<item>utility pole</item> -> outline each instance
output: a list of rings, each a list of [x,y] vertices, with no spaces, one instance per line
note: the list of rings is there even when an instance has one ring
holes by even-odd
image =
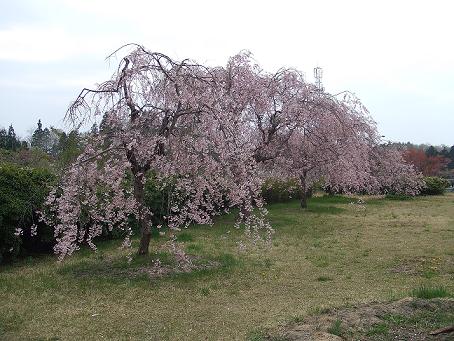
[[[324,90],[324,88],[322,82],[323,71],[321,67],[315,67],[314,70],[315,83],[316,87],[319,92],[323,92]]]

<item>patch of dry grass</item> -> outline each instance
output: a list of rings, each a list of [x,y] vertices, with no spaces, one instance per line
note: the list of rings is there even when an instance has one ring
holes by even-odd
[[[270,218],[276,230],[272,248],[267,251],[259,250],[246,254],[239,252],[236,243],[243,235],[233,228],[233,217],[222,217],[214,227],[196,227],[184,232],[185,249],[197,258],[220,266],[203,268],[192,272],[151,279],[146,274],[131,276],[127,274],[151,264],[156,258],[171,263],[171,257],[163,253],[127,263],[127,251],[118,250],[119,242],[105,242],[96,255],[84,250],[59,265],[53,257],[24,261],[0,270],[0,339],[15,340],[80,340],[121,339],[178,340],[222,340],[245,339],[251,330],[276,326],[292,318],[329,307],[400,298],[420,285],[441,286],[454,293],[454,193],[438,197],[423,197],[405,201],[365,198],[367,208],[359,210],[347,199],[317,198],[311,202],[307,211],[300,210],[297,202],[270,206]],[[165,238],[153,241],[154,248],[165,242]]]

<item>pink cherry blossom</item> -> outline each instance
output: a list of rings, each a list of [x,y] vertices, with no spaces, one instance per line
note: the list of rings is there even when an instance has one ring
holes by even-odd
[[[136,45],[121,61],[116,73],[96,89],[83,89],[68,111],[67,118],[77,125],[98,116],[104,117],[98,134],[91,136],[84,151],[62,177],[61,182],[48,196],[46,213],[42,219],[55,226],[56,242],[55,251],[61,259],[77,250],[82,242],[95,249],[94,238],[100,235],[103,227],[123,230],[126,235],[124,245],[129,246],[132,233],[129,220],[132,216],[139,222],[141,236],[139,254],[148,253],[152,229],[160,229],[161,225],[152,226],[154,213],[144,203],[146,175],[151,171],[163,184],[170,179],[175,182],[165,220],[169,229],[188,227],[191,223],[212,224],[215,216],[239,208],[237,227],[243,226],[248,236],[256,243],[264,238],[269,241],[273,232],[260,192],[264,179],[274,176],[299,179],[304,194],[321,178],[333,188],[373,192],[394,189],[413,194],[417,192],[418,184],[414,171],[395,153],[381,147],[375,126],[364,106],[352,95],[339,99],[318,90],[314,85],[307,83],[297,70],[283,69],[275,73],[264,72],[252,59],[250,53],[244,52],[230,58],[225,67],[208,67],[189,60],[178,62],[163,54],[150,52]],[[175,251],[180,258],[185,256]]]

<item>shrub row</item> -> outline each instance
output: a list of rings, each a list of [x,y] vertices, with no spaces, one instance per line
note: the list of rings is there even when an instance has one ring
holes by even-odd
[[[422,191],[421,194],[426,195],[440,195],[444,193],[445,191],[450,185],[449,181],[443,178],[437,177],[424,177],[425,186]]]
[[[56,182],[56,176],[46,169],[29,168],[11,164],[0,164],[0,263],[13,259],[19,254],[39,252],[50,252],[54,243],[53,228],[38,221],[37,212],[41,207],[51,187]],[[174,182],[169,179],[163,184],[151,173],[148,177],[145,189],[146,193],[145,198],[147,206],[154,212],[153,225],[162,224],[169,210],[170,200],[175,204],[175,193]],[[274,178],[266,180],[262,188],[262,195],[267,203],[287,202],[293,199],[301,199],[301,194],[297,179],[284,181]],[[422,194],[426,195],[441,195],[450,184],[447,180],[436,177],[425,177],[425,186]],[[106,231],[101,238],[108,239],[124,237],[121,235]],[[34,223],[36,227],[36,235],[31,237],[30,228]],[[17,235],[18,228],[22,230],[22,235]],[[132,226],[136,225],[134,221],[130,221]]]
[[[270,178],[265,181],[262,187],[262,196],[268,204],[282,202],[286,202],[293,199],[301,199],[301,193],[297,179],[285,180],[285,181],[274,178]]]
[[[27,251],[31,252],[46,251],[51,249],[53,242],[53,233],[51,228],[38,221],[37,211],[41,208],[44,201],[50,189],[56,178],[52,173],[45,169],[35,169],[7,164],[2,164],[0,167],[0,263],[14,258],[20,253]],[[30,226],[36,225],[36,236],[32,237]],[[19,236],[18,231],[22,231]]]
[[[47,169],[23,167],[16,164],[2,163],[0,167],[0,264],[14,259],[18,256],[36,253],[51,253],[55,242],[53,228],[39,221],[38,212],[42,209],[45,199],[51,188],[55,183],[57,177]],[[145,189],[145,200],[148,207],[154,212],[153,219],[153,225],[162,224],[169,210],[169,199],[175,205],[175,197],[174,183],[169,179],[164,183],[159,182],[153,174],[149,174]],[[117,229],[110,231],[105,227],[99,239],[118,239],[124,237],[124,233]],[[136,220],[131,219],[130,224],[134,231],[138,229]],[[36,226],[35,233],[31,234],[33,225]]]

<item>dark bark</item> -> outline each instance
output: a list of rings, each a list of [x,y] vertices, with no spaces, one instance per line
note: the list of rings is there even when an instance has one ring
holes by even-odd
[[[141,231],[142,230],[140,242],[138,252],[139,255],[147,255],[149,252],[149,246],[151,238],[151,232],[149,226],[147,231],[141,227]]]
[[[307,171],[303,171],[303,172],[300,176],[300,188],[301,194],[300,205],[303,209],[307,208],[307,203],[308,199],[312,198],[313,194],[313,190],[312,186],[308,187],[306,179],[307,175]]]
[[[138,204],[138,208],[139,214],[138,221],[140,228],[141,233],[141,237],[138,252],[139,255],[144,255],[148,254],[149,250],[149,246],[151,238],[151,234],[150,221],[146,210],[145,203],[145,196],[143,179],[144,175],[134,174],[134,196]]]
[[[300,202],[300,205],[302,209],[303,209],[307,208],[307,193],[304,191],[302,191]]]
[[[127,157],[131,165],[131,169],[133,176],[134,180],[133,184],[134,188],[133,194],[138,206],[138,221],[141,233],[141,237],[138,252],[139,255],[144,255],[148,254],[149,250],[149,245],[151,238],[151,233],[150,218],[147,209],[145,205],[145,175],[149,168],[149,163],[144,166],[140,166],[135,155],[133,150],[127,149],[125,145],[126,153]]]
[[[307,173],[305,170],[300,176],[300,186],[301,194],[300,205],[303,209],[307,208],[307,196],[306,181],[306,177]]]

